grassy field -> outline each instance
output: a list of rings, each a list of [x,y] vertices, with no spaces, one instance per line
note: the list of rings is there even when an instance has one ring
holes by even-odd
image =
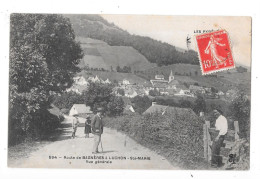
[[[155,67],[156,65],[149,62],[145,57],[132,47],[126,46],[111,46],[104,42],[100,40],[90,39],[92,38],[77,37],[77,40],[81,42],[81,46],[84,52],[84,56],[80,63],[80,67],[83,68],[87,65],[91,68],[103,68],[110,71],[112,66],[115,71],[117,69],[115,68],[119,65],[120,67],[129,66],[131,67],[132,71],[139,71]]]

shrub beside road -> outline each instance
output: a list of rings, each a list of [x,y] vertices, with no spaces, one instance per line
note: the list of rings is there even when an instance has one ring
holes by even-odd
[[[133,115],[126,115],[118,117],[110,118],[105,118],[104,121],[106,127],[113,128],[125,133],[139,143],[153,150],[167,158],[170,162],[174,163],[178,163],[182,168],[189,169],[198,169],[203,168],[205,169],[206,165],[203,158],[203,122],[196,116],[191,116],[189,112],[183,113],[178,113],[167,113],[163,115],[159,113],[151,114],[143,116],[135,114]]]

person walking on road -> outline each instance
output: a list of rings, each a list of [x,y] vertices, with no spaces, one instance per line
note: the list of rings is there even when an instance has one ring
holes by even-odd
[[[85,134],[85,138],[89,138],[89,133],[91,133],[91,123],[90,116],[88,116],[85,122],[85,132],[84,130]]]
[[[214,167],[220,167],[222,164],[222,158],[218,155],[220,155],[220,150],[223,144],[225,137],[225,136],[227,133],[228,127],[228,123],[226,118],[222,115],[222,111],[218,110],[214,110],[213,113],[216,118],[216,122],[215,124],[216,130],[220,131],[219,132],[217,136],[213,142],[212,147],[212,151],[211,166]]]
[[[91,123],[92,133],[94,136],[94,143],[93,147],[92,154],[96,154],[99,153],[98,148],[99,144],[101,140],[101,136],[103,132],[103,125],[101,117],[102,109],[103,108],[98,108],[97,111],[96,115],[94,115]]]
[[[72,137],[74,140],[75,137],[75,133],[76,135],[77,128],[79,124],[78,116],[79,115],[75,114],[72,116],[74,117],[72,121]]]

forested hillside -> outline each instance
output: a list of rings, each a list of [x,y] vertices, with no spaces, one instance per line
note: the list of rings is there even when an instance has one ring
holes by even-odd
[[[130,46],[137,50],[152,63],[156,63],[158,66],[174,64],[178,63],[195,64],[199,64],[197,53],[191,50],[183,52],[177,50],[175,46],[165,43],[146,37],[136,35],[132,35],[116,26],[108,22],[100,16],[96,15],[66,15],[66,17],[69,17],[76,35],[81,37],[90,38],[101,40],[107,43],[112,46]]]

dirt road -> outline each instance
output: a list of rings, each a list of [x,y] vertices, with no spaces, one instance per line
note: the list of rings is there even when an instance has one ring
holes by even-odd
[[[121,133],[111,129],[105,128],[102,136],[103,152],[100,145],[99,148],[100,154],[92,155],[93,137],[90,133],[90,138],[84,138],[84,127],[79,127],[77,131],[75,139],[71,139],[71,127],[67,127],[63,129],[62,134],[54,141],[36,151],[31,153],[29,158],[21,159],[9,163],[9,167],[27,167],[34,168],[38,167],[45,168],[84,168],[95,169],[99,168],[106,169],[104,168],[125,169],[179,169],[178,167],[174,166],[161,156],[137,143],[133,140]]]

